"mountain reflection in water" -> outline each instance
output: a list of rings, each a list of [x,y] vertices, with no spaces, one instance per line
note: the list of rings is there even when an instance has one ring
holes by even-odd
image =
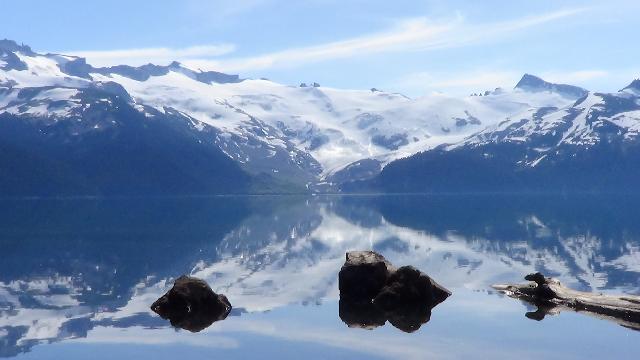
[[[491,284],[518,281],[523,275],[537,270],[560,279],[566,286],[585,291],[640,293],[640,215],[635,198],[475,197],[384,196],[380,197],[290,197],[221,197],[194,199],[28,200],[5,200],[0,203],[0,245],[4,252],[0,266],[0,357],[27,356],[42,357],[41,348],[62,349],[48,343],[89,346],[100,344],[172,344],[173,339],[190,348],[210,348],[236,355],[262,336],[289,345],[267,350],[277,355],[312,354],[319,347],[327,357],[333,351],[344,356],[421,358],[425,352],[423,334],[433,342],[428,354],[473,355],[478,347],[495,346],[486,357],[508,357],[507,341],[488,340],[485,335],[512,326],[517,329],[504,337],[527,336],[532,329],[522,322],[524,307],[490,291]],[[339,319],[337,277],[346,251],[373,249],[394,263],[414,265],[457,294],[435,310],[429,323],[411,335],[383,327],[370,332],[347,328]],[[184,273],[206,280],[216,293],[224,293],[235,307],[228,318],[197,335],[177,333],[149,309],[149,305],[170,288],[174,279]],[[615,326],[564,316],[563,324],[553,323],[558,332],[576,323],[615,335],[623,355],[638,351],[638,334],[624,341]],[[448,329],[448,323],[466,326],[466,331]],[[566,351],[578,355],[568,342]],[[384,346],[377,337],[385,337]]]

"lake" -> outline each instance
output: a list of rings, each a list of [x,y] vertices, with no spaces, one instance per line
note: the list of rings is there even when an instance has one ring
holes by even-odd
[[[202,198],[17,199],[0,201],[0,357],[23,359],[87,359],[147,358],[160,359],[236,359],[259,358],[290,359],[453,359],[461,358],[534,359],[636,358],[640,348],[640,332],[582,314],[567,311],[536,321],[524,316],[536,308],[493,291],[491,285],[499,283],[520,283],[529,272],[540,271],[577,290],[640,295],[640,198],[629,197],[487,196],[226,196]],[[348,327],[341,319],[337,275],[349,250],[375,250],[397,265],[414,265],[454,293],[433,310],[429,321],[413,333],[405,333],[388,323],[372,330]],[[228,317],[197,333],[174,329],[148,307],[171,287],[173,280],[184,273],[206,280],[216,292],[226,294],[234,308]]]

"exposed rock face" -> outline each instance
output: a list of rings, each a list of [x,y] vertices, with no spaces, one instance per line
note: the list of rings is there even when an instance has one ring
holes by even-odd
[[[357,327],[371,329],[383,325],[387,321],[400,330],[407,332],[413,332],[430,320],[431,309],[451,295],[450,291],[439,285],[428,276],[412,266],[406,266],[396,269],[381,255],[371,251],[358,251],[346,253],[346,261],[339,273],[340,305],[339,314],[341,319],[350,327]]]
[[[403,266],[398,269],[389,276],[385,285],[373,301],[377,304],[386,309],[396,307],[398,303],[407,304],[428,304],[433,307],[445,300],[451,293],[446,289],[434,281],[427,275],[412,266]]]
[[[339,288],[341,298],[356,300],[371,300],[378,294],[385,285],[390,274],[394,270],[392,265],[381,255],[371,251],[355,251],[346,253],[346,260],[339,273]]]
[[[198,332],[210,326],[213,322],[225,319],[231,310],[232,307],[225,295],[214,293],[205,281],[199,279],[182,275],[176,280],[173,287],[164,295],[157,300],[151,305],[151,309],[163,318],[170,320],[172,326],[177,327],[194,332]]]

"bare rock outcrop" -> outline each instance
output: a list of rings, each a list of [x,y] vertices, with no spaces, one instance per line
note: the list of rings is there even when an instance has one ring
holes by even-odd
[[[370,329],[383,325],[388,321],[397,328],[406,332],[413,332],[430,320],[431,310],[449,296],[451,292],[437,283],[427,275],[412,266],[404,266],[397,269],[381,255],[372,251],[355,251],[346,253],[346,260],[339,273],[340,306],[339,313],[341,319],[349,326]]]
[[[169,320],[172,326],[184,329],[193,332],[198,332],[210,326],[213,322],[225,319],[233,307],[225,296],[214,292],[205,281],[195,278],[182,275],[176,280],[173,287],[165,294],[157,300],[151,305],[151,309],[163,318]]]

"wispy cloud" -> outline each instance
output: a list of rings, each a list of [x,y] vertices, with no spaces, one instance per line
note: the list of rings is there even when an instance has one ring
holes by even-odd
[[[452,21],[435,23],[422,18],[402,21],[391,30],[370,35],[317,45],[290,49],[252,57],[230,59],[217,61],[213,60],[192,60],[187,64],[203,68],[215,68],[225,71],[238,71],[262,69],[278,67],[287,67],[330,60],[375,54],[376,53],[418,50],[428,48],[432,48],[446,45],[443,39],[445,34],[454,30],[460,23],[461,18]]]
[[[230,44],[199,46],[180,49],[162,48],[150,48],[98,51],[79,51],[71,53],[88,58],[89,62],[99,65],[119,64],[126,63],[134,65],[151,62],[156,63],[165,63],[175,60],[180,61],[191,67],[203,69],[233,72],[253,71],[265,69],[295,67],[307,64],[340,59],[368,56],[376,54],[396,52],[428,51],[446,48],[474,45],[486,42],[497,41],[512,35],[518,31],[575,15],[584,12],[586,8],[578,8],[558,11],[506,21],[478,24],[468,24],[461,15],[448,19],[432,20],[425,18],[403,19],[388,30],[352,38],[317,45],[293,48],[254,56],[219,59],[220,55],[227,55],[235,50],[235,46]]]
[[[85,57],[89,63],[98,66],[103,66],[119,64],[138,65],[149,63],[164,64],[173,61],[185,61],[192,59],[210,58],[228,54],[235,51],[235,46],[231,44],[222,44],[218,45],[210,45],[194,46],[183,48],[149,48],[123,49],[99,51],[77,51],[65,52],[78,56]]]
[[[507,21],[481,24],[467,24],[462,16],[451,19],[435,21],[424,18],[405,19],[391,29],[386,31],[345,40],[312,46],[295,48],[251,57],[227,59],[223,60],[199,59],[190,60],[186,63],[195,67],[225,71],[238,72],[271,68],[292,67],[318,62],[353,57],[359,57],[382,53],[395,52],[426,51],[477,44],[489,41],[496,41],[509,36],[520,30],[579,14],[587,10],[587,8],[576,8]]]

